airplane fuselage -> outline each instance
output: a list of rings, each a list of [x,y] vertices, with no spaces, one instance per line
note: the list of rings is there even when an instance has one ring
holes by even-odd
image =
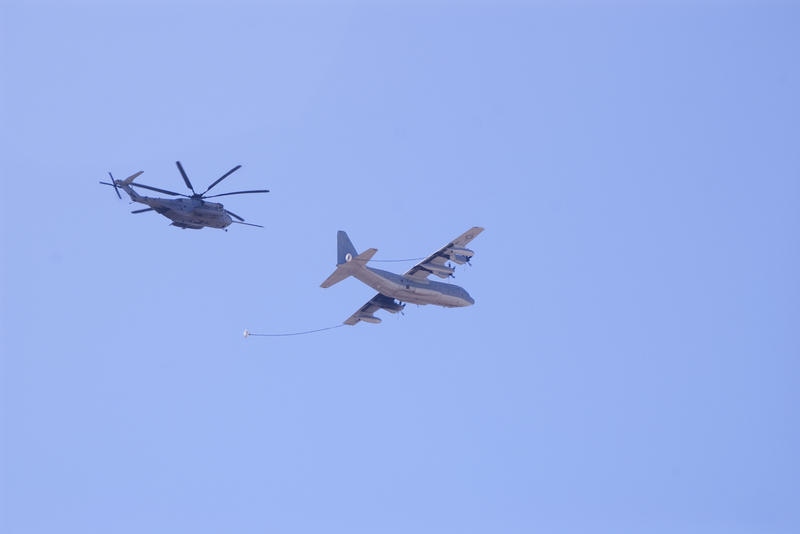
[[[404,302],[423,305],[430,304],[446,307],[461,307],[473,305],[474,301],[470,296],[467,291],[456,285],[432,281],[425,279],[412,279],[390,272],[365,266],[364,268],[354,270],[352,275],[359,280],[368,285],[380,293]]]

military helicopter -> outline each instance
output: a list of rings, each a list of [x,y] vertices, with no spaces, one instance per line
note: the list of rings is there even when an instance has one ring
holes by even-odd
[[[224,208],[221,203],[208,202],[204,199],[229,195],[255,193],[266,193],[270,190],[253,190],[232,192],[206,196],[209,191],[242,166],[237,165],[215,181],[202,193],[196,193],[180,162],[175,161],[186,185],[193,194],[188,195],[133,182],[143,171],[138,172],[123,180],[115,180],[110,172],[111,183],[100,181],[101,184],[113,186],[117,195],[121,199],[119,188],[123,189],[130,197],[132,201],[144,204],[150,207],[132,211],[133,214],[155,211],[173,221],[171,225],[184,229],[200,229],[207,227],[226,229],[230,224],[234,223],[264,228],[260,225],[247,223],[242,217]],[[153,198],[140,195],[131,187],[137,187],[147,189],[169,195],[187,197],[178,199]]]

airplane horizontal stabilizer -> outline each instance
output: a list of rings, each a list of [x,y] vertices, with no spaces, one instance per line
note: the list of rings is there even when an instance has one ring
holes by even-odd
[[[375,248],[370,248],[361,254],[353,257],[348,254],[349,256],[344,264],[338,265],[336,270],[321,284],[321,288],[327,288],[337,283],[354,274],[357,269],[363,269],[367,262],[374,256],[377,251]]]
[[[321,285],[322,288],[327,288],[343,280],[348,277],[352,274],[351,270],[345,266],[341,266],[336,269]]]

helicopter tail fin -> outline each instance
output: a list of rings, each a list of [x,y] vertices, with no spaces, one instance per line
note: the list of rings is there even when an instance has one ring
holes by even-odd
[[[127,185],[131,184],[134,180],[136,178],[142,174],[143,174],[143,171],[139,171],[123,180],[118,181],[119,186],[120,185]]]
[[[130,186],[135,179],[143,173],[143,171],[139,171],[131,175],[123,180],[114,180],[112,176],[112,184],[117,190],[117,186],[127,193],[132,201],[136,202],[140,202],[142,198],[137,192],[133,190]],[[119,196],[119,192],[117,191],[117,192]]]
[[[120,187],[124,190],[130,195],[132,200],[136,200],[138,196],[129,186],[133,181],[136,178],[144,172],[140,171],[130,176],[123,180],[115,180],[110,172],[108,173],[111,180],[111,182],[106,182],[100,181],[101,184],[106,185],[112,186],[117,194],[118,198],[122,198],[119,192]]]

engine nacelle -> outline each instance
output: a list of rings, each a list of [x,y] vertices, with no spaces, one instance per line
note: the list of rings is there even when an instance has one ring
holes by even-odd
[[[396,313],[404,309],[405,305],[397,302],[394,298],[386,296],[381,294],[374,299],[375,304],[379,305],[383,309],[388,311],[391,313]]]
[[[452,255],[448,258],[455,263],[462,265],[469,262],[470,258],[471,257],[460,255]]]
[[[370,323],[375,324],[381,323],[381,319],[372,315],[368,315],[364,314],[365,315],[359,315],[358,318],[363,321]]]
[[[456,255],[460,256],[464,256],[470,258],[475,255],[472,250],[464,248],[450,248],[447,252],[448,255],[452,256]]]
[[[447,278],[455,272],[455,268],[444,265],[432,263],[426,263],[421,265],[421,267],[432,272],[433,273],[442,278]]]

